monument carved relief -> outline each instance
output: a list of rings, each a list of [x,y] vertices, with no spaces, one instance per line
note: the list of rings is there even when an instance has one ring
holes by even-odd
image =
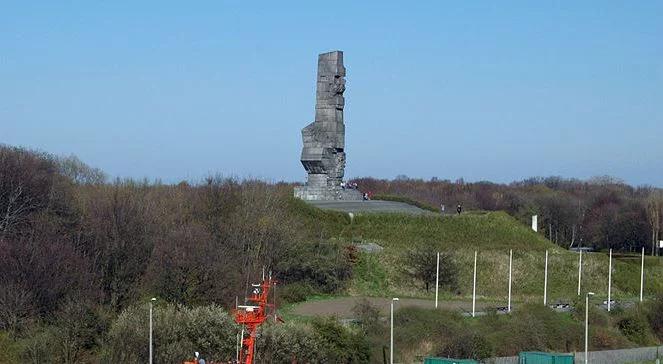
[[[307,200],[338,200],[345,199],[354,200],[361,199],[361,193],[356,190],[347,189],[342,187],[346,160],[345,147],[345,126],[343,116],[345,101],[343,94],[345,90],[345,80],[346,70],[343,64],[343,51],[334,51],[318,55],[315,116],[315,121],[302,129],[303,146],[301,156],[301,162],[308,174],[306,185],[295,189],[295,196]]]

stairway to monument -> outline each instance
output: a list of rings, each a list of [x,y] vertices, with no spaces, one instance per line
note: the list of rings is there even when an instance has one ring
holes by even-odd
[[[308,203],[316,207],[323,209],[338,211],[349,213],[398,213],[413,214],[417,215],[422,214],[433,214],[433,212],[427,211],[415,206],[403,202],[376,200],[364,201],[340,201],[305,201]]]

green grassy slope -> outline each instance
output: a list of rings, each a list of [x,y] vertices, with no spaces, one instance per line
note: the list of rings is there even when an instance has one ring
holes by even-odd
[[[500,212],[480,213],[469,213],[458,216],[414,216],[395,214],[368,214],[356,216],[352,223],[346,214],[319,210],[293,198],[290,202],[290,209],[299,220],[309,239],[335,239],[349,243],[374,242],[385,248],[383,252],[371,255],[363,254],[356,268],[353,280],[347,293],[354,295],[394,295],[420,297],[433,297],[433,292],[426,293],[421,284],[412,280],[404,271],[405,253],[408,249],[420,249],[452,253],[459,266],[459,287],[457,291],[444,294],[470,296],[472,289],[472,263],[474,251],[479,250],[478,267],[478,293],[484,300],[506,301],[509,250],[513,248],[513,294],[516,300],[526,301],[542,299],[545,251],[549,250],[549,264],[548,291],[549,303],[559,300],[570,301],[576,297],[578,255],[555,245],[505,213]],[[639,256],[621,256],[613,260],[613,297],[620,299],[633,299],[639,294],[640,266]],[[583,291],[590,290],[601,296],[607,295],[608,256],[603,253],[590,253],[583,256]],[[645,263],[645,295],[649,296],[663,292],[663,265],[658,258],[647,257]]]

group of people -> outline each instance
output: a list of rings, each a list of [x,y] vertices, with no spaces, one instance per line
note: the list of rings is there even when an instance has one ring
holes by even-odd
[[[342,181],[340,185],[342,189],[358,189],[358,184],[355,182],[348,182]]]
[[[459,203],[457,206],[456,211],[459,216],[462,212],[462,208],[463,210],[462,204]],[[445,213],[445,204],[441,204],[440,207],[440,211],[443,216]]]

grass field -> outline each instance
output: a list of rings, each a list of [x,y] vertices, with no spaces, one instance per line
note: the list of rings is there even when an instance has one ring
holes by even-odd
[[[514,355],[523,350],[534,350],[568,352],[583,349],[584,292],[595,291],[590,310],[591,323],[590,351],[656,345],[659,341],[647,318],[651,302],[628,309],[617,309],[609,314],[597,307],[607,296],[608,255],[604,252],[583,253],[582,297],[577,296],[578,254],[556,245],[504,212],[471,212],[455,215],[359,214],[352,221],[346,214],[316,209],[301,201],[291,200],[291,209],[310,240],[336,241],[345,244],[376,243],[384,248],[380,253],[361,253],[353,267],[352,277],[343,290],[334,295],[312,297],[313,301],[286,306],[282,312],[287,320],[306,322],[316,315],[333,314],[344,319],[355,314],[351,307],[362,297],[375,297],[367,300],[380,311],[384,320],[389,297],[400,297],[404,303],[397,311],[395,323],[399,328],[396,334],[397,360],[408,363],[421,362],[422,356],[443,354],[458,357],[505,356]],[[457,265],[458,289],[441,291],[442,309],[433,310],[434,289],[427,293],[422,282],[414,280],[406,270],[408,263],[407,252],[413,249],[449,253]],[[612,296],[617,301],[638,301],[640,286],[640,254],[617,254],[613,255]],[[645,297],[649,299],[663,292],[663,265],[659,258],[647,256],[645,260]],[[548,302],[570,302],[578,311],[567,313],[558,313],[541,306],[543,295],[545,250],[549,252]],[[477,310],[486,309],[487,315],[475,319],[461,316],[471,302],[474,250],[478,251]],[[374,362],[379,362],[382,346],[388,341],[386,321],[382,321],[368,337]],[[505,306],[507,301],[509,250],[513,250],[513,302],[515,309],[511,315],[495,315],[491,307]],[[621,327],[625,321],[636,326]]]
[[[405,254],[410,249],[447,252],[453,255],[458,267],[459,288],[453,292],[443,292],[443,297],[470,297],[472,290],[473,251],[478,250],[478,264],[477,293],[481,300],[506,301],[508,283],[508,264],[509,250],[513,249],[513,296],[515,301],[535,301],[542,300],[545,250],[549,250],[548,302],[575,300],[577,296],[577,277],[578,255],[554,244],[504,212],[478,212],[444,216],[415,216],[396,214],[365,214],[356,216],[352,222],[346,214],[315,209],[300,201],[292,200],[292,207],[311,239],[326,239],[352,243],[374,242],[385,249],[379,253],[363,253],[355,268],[353,278],[345,294],[353,295],[433,298],[433,291],[426,293],[421,282],[414,281],[405,271]],[[640,278],[640,255],[620,254],[613,257],[613,273],[612,296],[619,300],[634,300],[639,296]],[[597,298],[607,296],[608,255],[604,253],[583,254],[582,290],[596,292]],[[663,292],[663,265],[658,257],[645,257],[645,296],[652,296]]]

